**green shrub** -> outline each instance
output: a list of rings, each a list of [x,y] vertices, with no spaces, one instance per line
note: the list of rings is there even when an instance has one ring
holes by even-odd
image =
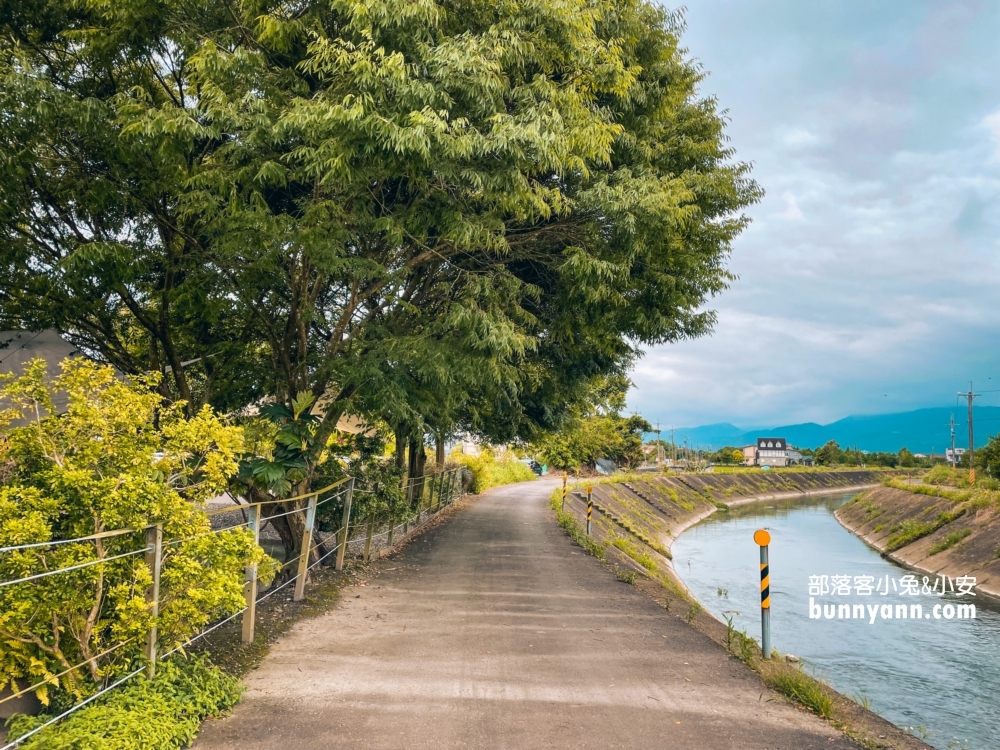
[[[931,485],[940,485],[957,486],[967,478],[967,472],[953,469],[948,466],[943,464],[939,464],[928,471],[923,477],[923,481]]]
[[[964,528],[966,529],[957,530],[950,533],[942,540],[930,548],[929,555],[935,555],[952,547],[973,533],[971,528]]]
[[[42,730],[20,746],[20,750],[171,750],[188,746],[193,741],[203,720],[227,711],[239,700],[242,690],[239,680],[230,677],[201,657],[185,658],[176,657],[158,665],[157,675],[152,680],[140,675],[68,717]],[[16,739],[51,718],[45,715],[34,716],[14,715],[8,722],[10,740]]]
[[[164,544],[157,624],[161,651],[183,642],[212,620],[238,611],[244,604],[244,566],[258,562],[260,575],[268,580],[276,568],[245,527],[214,534],[199,505],[224,491],[245,445],[242,429],[226,424],[207,407],[191,417],[184,416],[182,404],[164,405],[154,376],[123,380],[112,369],[83,359],[65,361],[60,374],[51,379],[42,360],[31,361],[22,377],[0,376],[0,395],[11,407],[0,412],[0,463],[11,463],[15,469],[0,488],[0,546],[68,540],[126,528],[139,531],[89,541],[19,550],[0,555],[0,582],[78,565],[86,567],[0,588],[0,687],[44,683],[35,692],[43,704],[70,705],[130,670],[140,655],[152,617],[145,593],[152,580],[142,552],[146,544],[142,528],[155,522],[162,525]],[[66,400],[65,412],[59,415],[52,401],[57,393]],[[10,428],[13,419],[28,425]]]
[[[495,458],[490,450],[485,450],[478,456],[464,455],[460,454],[453,457],[457,462],[471,471],[473,475],[472,492],[478,494],[492,487],[532,480],[536,478],[534,473],[528,465],[508,456],[500,459]]]

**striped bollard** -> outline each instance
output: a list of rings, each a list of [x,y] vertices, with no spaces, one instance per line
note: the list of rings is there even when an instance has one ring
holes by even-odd
[[[770,540],[770,533],[764,529],[760,529],[754,532],[753,538],[760,548],[760,575],[761,597],[761,623],[762,631],[761,646],[763,658],[769,659],[771,655],[770,608],[769,574],[768,547]]]
[[[562,487],[561,508],[561,512],[565,512],[565,500],[567,492],[567,484],[568,474],[564,472],[562,479]]]
[[[587,536],[591,536],[592,514],[593,505],[592,500],[592,487],[588,486],[586,489],[587,495],[587,506],[586,529]]]

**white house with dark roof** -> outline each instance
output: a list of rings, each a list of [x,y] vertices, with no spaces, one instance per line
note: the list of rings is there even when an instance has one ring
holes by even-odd
[[[787,441],[783,438],[758,438],[756,442],[756,465],[760,466],[779,467],[783,467],[789,465],[789,459]]]

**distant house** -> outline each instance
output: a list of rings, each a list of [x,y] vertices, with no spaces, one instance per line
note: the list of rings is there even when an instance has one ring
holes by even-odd
[[[752,444],[743,447],[742,450],[744,458],[744,464],[748,466],[753,466],[757,465],[756,462],[757,448],[756,444]]]
[[[20,376],[24,374],[27,364],[34,359],[45,360],[50,376],[57,375],[62,361],[68,358],[82,356],[81,352],[69,342],[64,339],[55,330],[43,330],[38,332],[22,331],[0,331],[0,374]],[[66,393],[57,393],[52,396],[55,407],[61,413],[66,407]],[[0,401],[0,410],[10,406],[9,402]],[[24,423],[20,420],[16,420],[11,424],[16,427]]]
[[[946,459],[949,463],[958,464],[961,458],[967,450],[964,448],[954,448],[956,449],[946,448],[945,455]]]
[[[789,465],[787,441],[783,438],[758,438],[756,442],[756,465],[774,467],[783,467]],[[801,454],[799,458],[801,461]]]

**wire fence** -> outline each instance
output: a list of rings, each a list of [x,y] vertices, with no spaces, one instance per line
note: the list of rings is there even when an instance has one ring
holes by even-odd
[[[184,649],[242,616],[242,641],[247,645],[255,639],[256,606],[294,584],[293,601],[303,600],[309,572],[336,554],[335,569],[342,570],[350,550],[367,561],[400,543],[420,529],[441,509],[451,504],[463,494],[462,469],[456,469],[405,482],[403,488],[414,515],[401,522],[390,519],[384,529],[375,515],[363,520],[362,533],[351,536],[351,509],[356,480],[348,478],[313,492],[293,497],[206,510],[208,516],[237,511],[245,512],[247,521],[164,542],[162,527],[156,524],[140,529],[119,529],[71,539],[36,542],[0,547],[0,554],[87,543],[134,534],[145,534],[146,544],[139,548],[60,568],[0,581],[0,589],[144,554],[153,580],[148,599],[154,623],[147,635],[142,664],[56,716],[3,745],[0,750],[14,750],[46,728],[62,720],[144,672],[153,677],[157,663]],[[156,618],[159,613],[159,583],[164,551],[193,540],[240,528],[249,528],[258,544],[262,526],[271,520],[304,513],[303,527],[297,556],[284,562],[281,571],[295,567],[295,573],[259,594],[257,564],[246,566],[244,584],[245,605],[158,656]],[[80,662],[0,699],[0,705],[49,685],[59,685],[59,679],[79,670],[98,666],[99,660],[137,641],[132,637]],[[340,527],[324,536],[316,527],[317,507],[338,499],[344,500]],[[299,505],[267,516],[264,510],[279,503]]]

